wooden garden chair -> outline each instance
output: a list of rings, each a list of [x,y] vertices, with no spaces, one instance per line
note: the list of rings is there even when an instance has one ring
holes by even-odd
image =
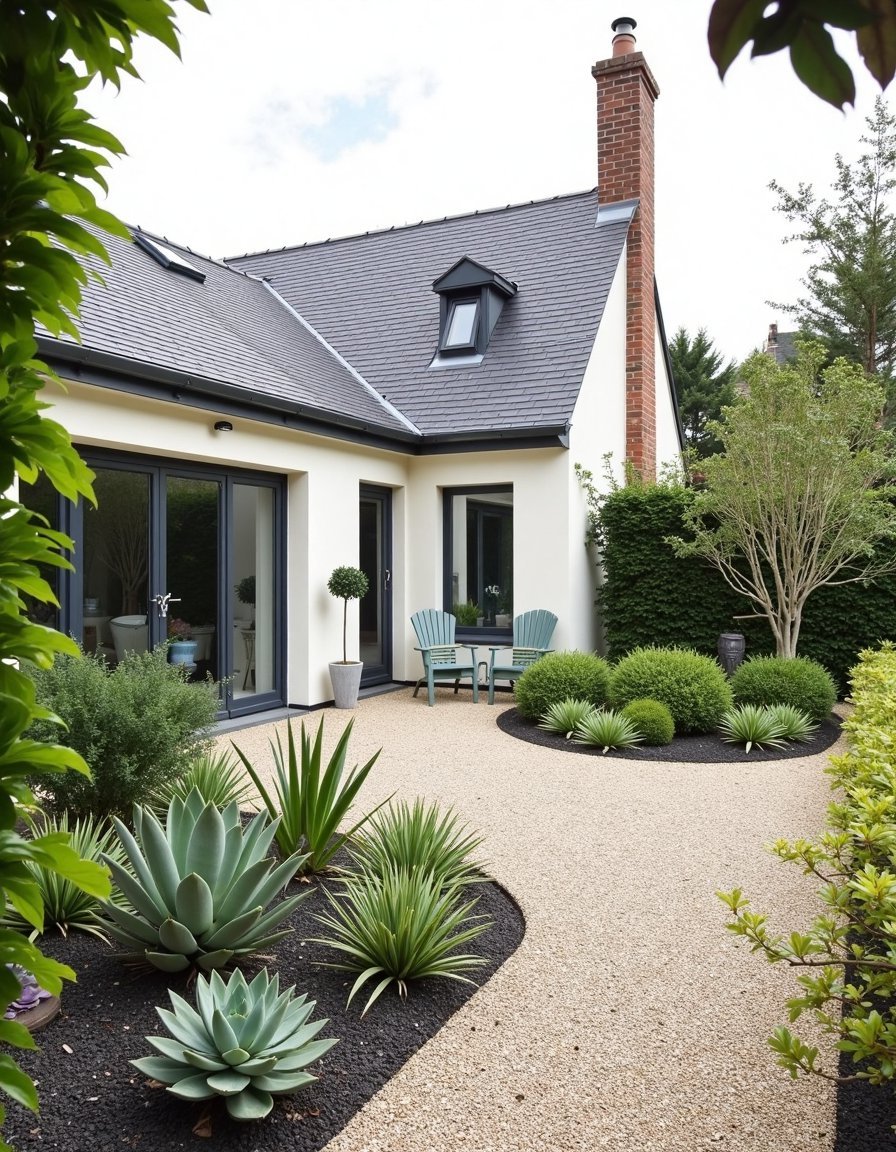
[[[532,664],[550,650],[549,646],[557,621],[557,616],[547,610],[532,610],[515,617],[513,623],[513,645],[509,664],[496,664],[496,653],[509,651],[506,647],[496,646],[489,648],[491,653],[488,684],[488,704],[494,704],[495,679],[508,680],[512,684]]]
[[[429,706],[433,706],[435,701],[435,683],[453,681],[456,695],[461,679],[469,676],[471,680],[473,701],[478,703],[478,667],[475,660],[475,646],[455,643],[456,618],[451,613],[430,609],[417,612],[411,618],[419,645],[415,650],[420,652],[423,660],[424,674],[417,682],[413,695],[417,696],[420,686],[426,680]]]

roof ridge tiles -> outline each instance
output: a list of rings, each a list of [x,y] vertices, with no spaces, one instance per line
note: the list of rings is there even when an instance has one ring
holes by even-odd
[[[514,202],[491,208],[474,210],[432,218],[423,219],[414,223],[395,225],[332,237],[317,241],[308,241],[276,248],[248,252],[224,258],[223,263],[230,267],[231,262],[261,256],[319,247],[400,231],[406,231],[453,221],[498,214],[551,203],[561,200],[579,198],[595,194],[597,190],[596,186],[589,189],[524,201]]]

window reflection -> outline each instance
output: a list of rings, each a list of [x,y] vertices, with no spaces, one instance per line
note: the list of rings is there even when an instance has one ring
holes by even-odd
[[[457,617],[459,626],[504,629],[511,627],[513,612],[513,491],[507,487],[492,490],[460,492],[456,490],[448,495],[451,589],[451,604],[446,607]]]

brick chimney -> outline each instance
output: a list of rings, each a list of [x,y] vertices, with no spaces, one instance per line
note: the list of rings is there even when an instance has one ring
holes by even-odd
[[[654,261],[654,104],[660,90],[641,52],[636,52],[635,20],[625,17],[613,21],[613,57],[596,62],[592,70],[597,87],[598,206],[626,200],[639,201],[628,235],[627,264],[626,439],[626,456],[646,478],[656,476],[656,401]]]

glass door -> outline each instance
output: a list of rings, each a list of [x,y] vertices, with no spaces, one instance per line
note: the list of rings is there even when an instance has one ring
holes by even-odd
[[[359,612],[360,646],[360,658],[363,662],[362,687],[392,681],[391,635],[392,631],[391,574],[391,492],[387,489],[362,486],[360,492],[360,513],[359,566],[368,578],[370,588],[360,602]]]

